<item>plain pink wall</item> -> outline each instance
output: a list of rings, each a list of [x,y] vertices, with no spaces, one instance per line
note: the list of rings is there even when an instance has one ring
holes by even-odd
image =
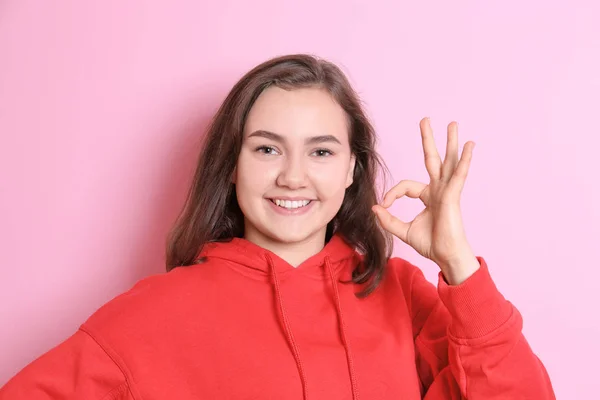
[[[600,7],[593,2],[519,1],[483,2],[316,1],[62,1],[5,0],[0,5],[0,243],[2,253],[0,288],[0,385],[39,355],[66,339],[92,312],[144,276],[163,271],[165,235],[181,206],[206,122],[235,81],[249,68],[274,55],[308,51],[339,63],[356,86],[381,137],[381,150],[395,179],[426,179],[418,126],[420,117],[431,116],[440,153],[445,149],[445,126],[452,120],[458,120],[461,143],[473,139],[477,144],[462,203],[468,236],[477,254],[485,257],[502,292],[522,311],[525,333],[533,349],[546,363],[559,399],[582,399],[597,396],[600,325],[598,306],[600,200],[598,156],[600,131],[595,120],[600,109]],[[395,253],[422,266],[433,282],[437,267],[400,243]],[[417,202],[401,199],[393,209],[400,217],[411,218],[421,209]]]

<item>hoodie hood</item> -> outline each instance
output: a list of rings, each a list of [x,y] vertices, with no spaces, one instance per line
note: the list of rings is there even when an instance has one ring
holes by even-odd
[[[305,274],[314,278],[329,280],[333,290],[333,303],[336,309],[340,338],[345,351],[352,392],[353,400],[359,400],[358,387],[350,343],[348,343],[346,323],[341,305],[339,291],[340,279],[346,281],[350,279],[354,267],[360,260],[360,255],[337,233],[330,240],[320,252],[310,257],[298,266],[294,267],[271,251],[263,248],[243,238],[235,238],[226,242],[215,242],[207,243],[200,252],[198,256],[213,259],[221,259],[245,267],[253,273],[270,277],[269,281],[273,289],[273,294],[277,307],[277,318],[281,326],[295,361],[303,391],[303,399],[307,400],[311,398],[307,390],[307,381],[303,360],[289,322],[288,314],[285,305],[285,293],[282,293],[280,280],[291,272]]]
[[[226,260],[249,268],[259,273],[271,275],[273,267],[277,275],[281,277],[293,271],[297,271],[315,278],[329,278],[324,268],[326,258],[337,275],[344,266],[344,261],[358,257],[358,253],[339,234],[335,234],[320,252],[310,257],[296,267],[294,267],[274,253],[254,243],[242,238],[234,238],[226,242],[211,242],[206,244],[197,256]]]

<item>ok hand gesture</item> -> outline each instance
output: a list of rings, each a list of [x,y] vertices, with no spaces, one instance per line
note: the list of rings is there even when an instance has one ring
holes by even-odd
[[[408,180],[402,180],[385,195],[382,204],[373,206],[373,210],[376,214],[382,227],[416,250],[421,255],[435,262],[441,269],[449,284],[460,284],[479,268],[479,262],[475,257],[465,236],[460,207],[460,196],[466,180],[475,143],[470,141],[465,144],[460,160],[458,156],[458,126],[456,122],[452,122],[448,125],[447,146],[444,162],[442,163],[435,144],[429,118],[423,118],[420,123],[420,127],[424,152],[425,163],[430,179],[429,184]],[[401,221],[387,210],[395,200],[406,195],[410,198],[420,199],[426,208],[410,222]]]

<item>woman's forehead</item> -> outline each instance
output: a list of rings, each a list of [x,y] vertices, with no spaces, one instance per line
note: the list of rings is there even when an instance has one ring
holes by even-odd
[[[348,129],[346,113],[330,94],[322,89],[310,88],[287,90],[276,87],[271,87],[263,92],[257,99],[250,111],[245,124],[244,134],[245,138],[257,131],[269,132],[288,140],[306,140],[313,137],[333,136],[341,142],[347,141],[347,133]]]

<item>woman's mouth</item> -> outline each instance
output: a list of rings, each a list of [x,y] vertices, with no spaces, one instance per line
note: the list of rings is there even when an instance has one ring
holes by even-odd
[[[311,203],[311,200],[294,200],[294,201],[279,199],[270,199],[271,201],[279,207],[284,208],[289,210],[301,208],[306,206]]]
[[[277,213],[282,215],[293,216],[297,216],[302,215],[308,212],[312,208],[316,201],[307,199],[303,200],[296,200],[274,199],[267,199],[271,205],[272,209]]]

